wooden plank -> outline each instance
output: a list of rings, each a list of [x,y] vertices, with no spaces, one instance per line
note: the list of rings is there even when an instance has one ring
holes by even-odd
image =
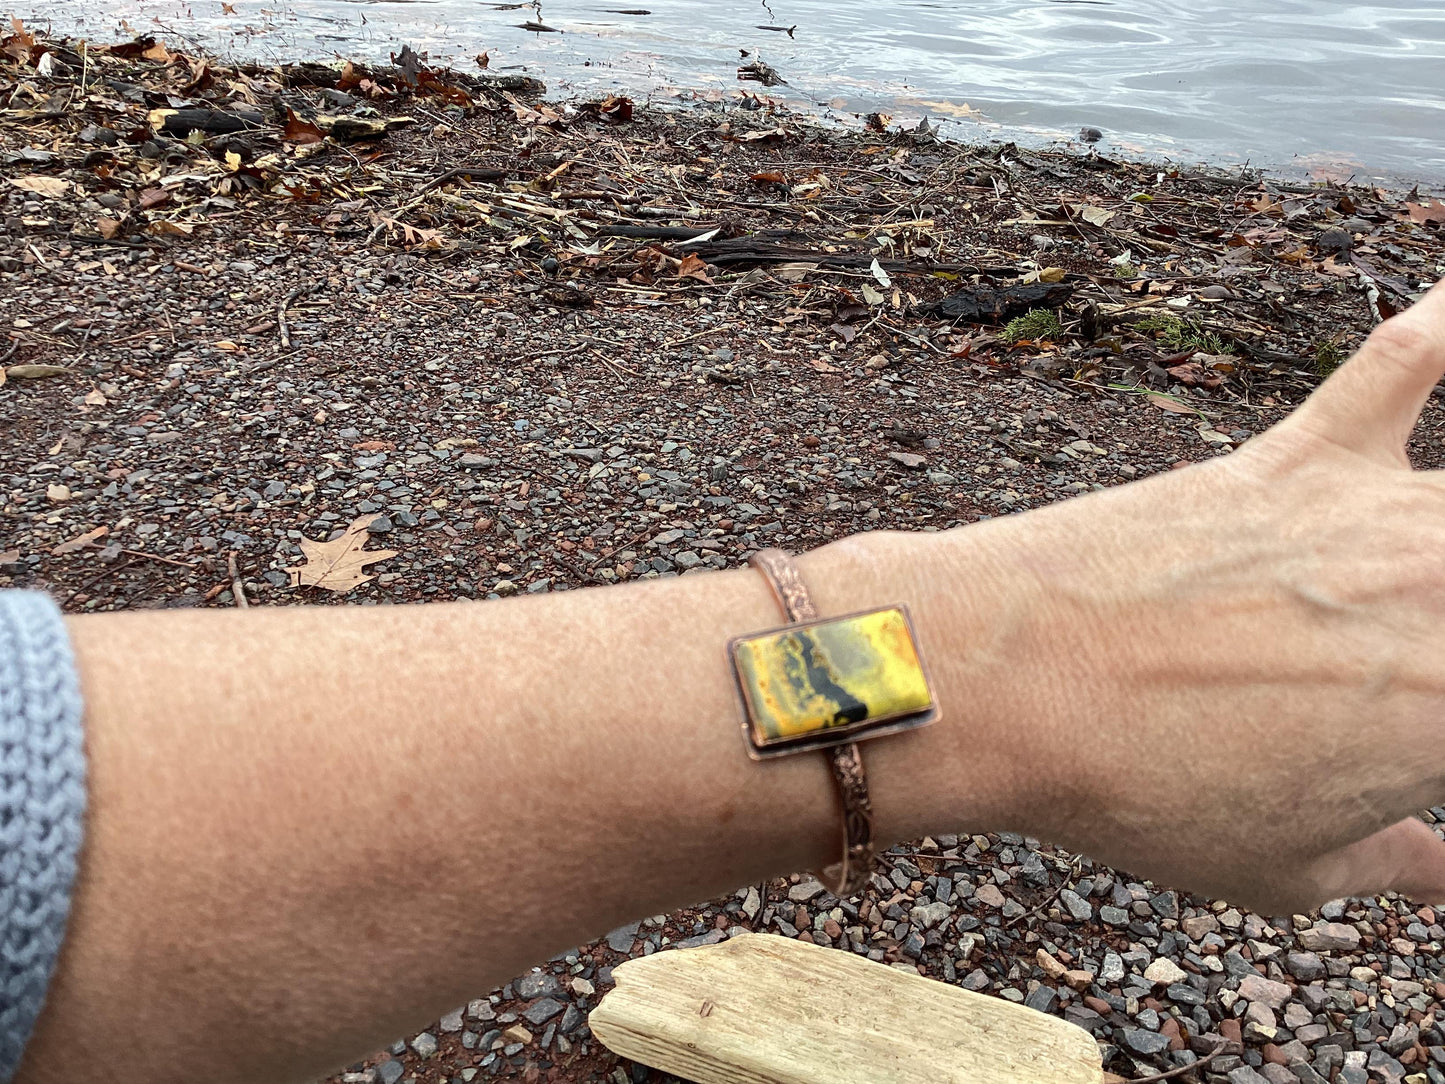
[[[592,1033],[615,1053],[703,1084],[1103,1084],[1100,1051],[1090,1034],[1058,1018],[871,961],[854,954],[773,935],[744,934],[712,947],[664,952],[624,962],[613,973],[617,985],[589,1016]]]

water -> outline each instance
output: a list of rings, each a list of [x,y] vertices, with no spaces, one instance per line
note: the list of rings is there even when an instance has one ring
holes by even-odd
[[[10,10],[32,23],[99,40],[112,38],[124,27],[177,40],[190,38],[236,58],[294,59],[335,55],[383,60],[403,42],[466,69],[485,50],[495,71],[523,65],[562,94],[622,90],[640,98],[735,96],[744,87],[735,77],[741,48],[760,56],[789,82],[766,93],[782,101],[851,120],[855,112],[881,110],[906,123],[928,114],[958,136],[1021,138],[1034,142],[1074,138],[1084,124],[1106,132],[1105,149],[1226,165],[1247,162],[1297,173],[1445,183],[1445,5],[1436,0],[1360,4],[1331,0],[840,0],[746,0],[724,4],[702,0],[547,0],[545,7],[510,10],[478,0],[230,0],[10,0]],[[563,33],[534,33],[516,25],[537,19]],[[759,26],[796,27],[792,37]],[[647,9],[643,15],[609,9]]]

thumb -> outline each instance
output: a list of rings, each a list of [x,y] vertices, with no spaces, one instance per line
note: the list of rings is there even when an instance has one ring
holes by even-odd
[[[1417,901],[1436,904],[1445,901],[1445,843],[1430,827],[1414,817],[1397,823],[1362,840],[1317,859],[1309,869],[1322,900],[1372,894],[1389,890],[1397,891]]]
[[[1405,445],[1425,402],[1445,369],[1445,280],[1440,281],[1418,304],[1378,326],[1358,352],[1321,386],[1297,414],[1297,424],[1334,443],[1392,465],[1406,464]]]

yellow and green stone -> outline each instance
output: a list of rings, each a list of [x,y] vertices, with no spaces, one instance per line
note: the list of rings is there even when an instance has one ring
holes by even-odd
[[[906,617],[900,608],[888,608],[860,615],[838,618],[743,638],[733,642],[734,662],[747,711],[753,745],[761,751],[837,728],[865,730],[869,725],[929,711],[934,704]]]

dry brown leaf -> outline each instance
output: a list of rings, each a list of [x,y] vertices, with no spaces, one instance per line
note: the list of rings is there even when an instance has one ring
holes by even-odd
[[[41,379],[66,375],[70,375],[71,370],[61,366],[46,364],[20,364],[11,366],[4,371],[8,377],[14,379]]]
[[[367,527],[378,518],[375,514],[358,517],[338,538],[328,542],[318,542],[303,538],[300,544],[307,563],[286,569],[293,587],[314,586],[341,593],[350,591],[374,578],[363,571],[365,566],[397,556],[398,551],[383,550],[366,551],[364,547],[369,537]]]
[[[1420,224],[1440,224],[1445,225],[1445,203],[1433,198],[1428,204],[1417,204],[1409,201],[1405,204],[1409,219]]]
[[[820,358],[810,358],[809,361],[812,367],[817,371],[821,373],[833,374],[842,373],[844,370]]]
[[[96,222],[97,228],[103,239],[110,240],[118,236],[122,226],[121,220],[107,217],[99,217]]]
[[[57,556],[68,554],[89,548],[94,542],[108,534],[108,526],[101,526],[77,537],[57,545],[51,550],[51,554]]]
[[[1106,226],[1117,213],[1092,204],[1081,208],[1080,217],[1089,224],[1100,227]]]
[[[71,183],[59,178],[38,175],[28,175],[9,179],[11,185],[25,191],[50,198],[57,198],[65,196],[71,189]]]
[[[1179,401],[1164,395],[1153,393],[1146,393],[1146,398],[1157,407],[1168,412],[1184,414],[1193,414],[1197,413],[1195,409]]]
[[[287,122],[282,134],[283,140],[300,145],[319,143],[324,140],[325,134],[322,129],[310,122],[296,116],[294,112],[287,109]]]
[[[692,278],[711,285],[713,281],[708,275],[706,262],[697,255],[690,253],[681,260],[677,272],[678,278]]]

